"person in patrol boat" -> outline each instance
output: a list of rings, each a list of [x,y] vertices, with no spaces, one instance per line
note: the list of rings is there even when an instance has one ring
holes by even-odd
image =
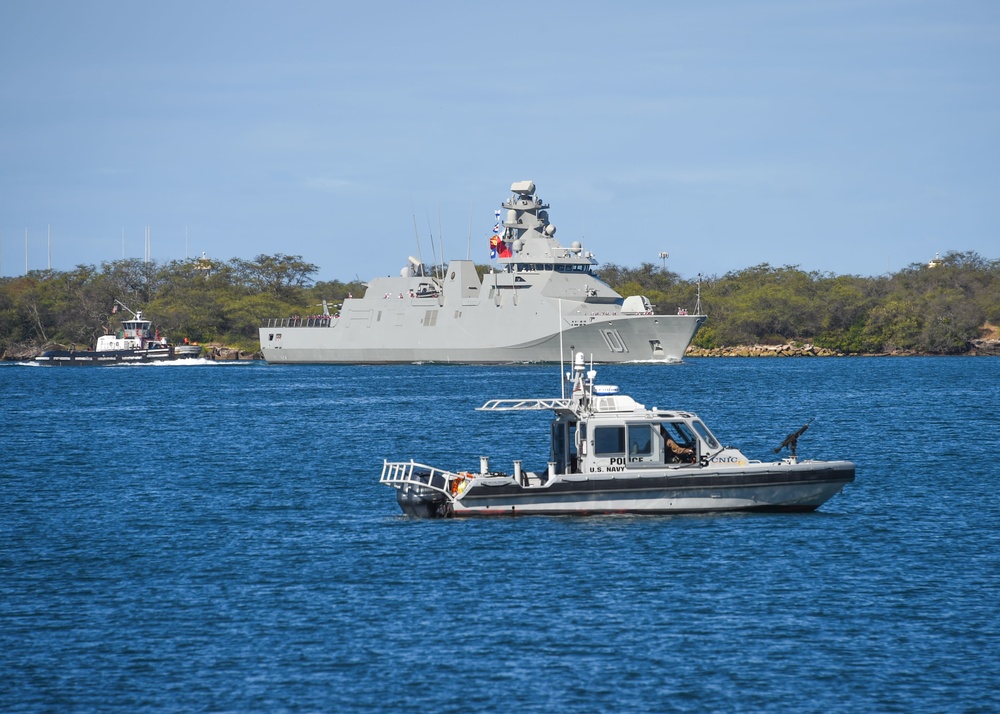
[[[680,445],[668,435],[665,426],[661,425],[660,432],[664,440],[666,456],[669,463],[677,463],[693,461],[694,451],[692,448],[686,447]]]

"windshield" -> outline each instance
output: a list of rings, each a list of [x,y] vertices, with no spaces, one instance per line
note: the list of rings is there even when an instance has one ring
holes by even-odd
[[[692,423],[692,425],[705,442],[712,448],[718,448],[718,443],[714,436],[709,432],[707,428],[701,421],[696,419]]]

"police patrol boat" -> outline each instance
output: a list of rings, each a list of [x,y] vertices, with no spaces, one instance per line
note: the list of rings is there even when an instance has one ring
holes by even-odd
[[[769,463],[751,459],[737,448],[723,445],[694,412],[644,407],[612,386],[594,385],[595,371],[585,365],[583,353],[578,353],[566,381],[572,385],[571,397],[548,399],[495,399],[478,408],[485,412],[551,410],[556,414],[551,424],[551,446],[546,468],[534,472],[523,468],[521,461],[514,461],[512,474],[490,470],[489,457],[481,456],[478,471],[452,471],[411,461],[384,461],[380,482],[396,489],[398,506],[409,516],[426,518],[489,515],[645,513],[684,513],[737,511],[813,511],[855,479],[855,465],[848,461],[798,460],[795,444],[809,424],[788,436],[775,453],[787,447],[791,455]]]
[[[203,348],[195,343],[176,345],[167,342],[152,325],[151,321],[144,318],[141,310],[135,312],[116,299],[115,313],[118,305],[131,314],[133,319],[124,319],[119,333],[99,336],[94,350],[48,350],[33,359],[35,363],[61,366],[68,365],[108,365],[128,363],[160,362],[199,357]]]
[[[706,316],[679,311],[673,315],[655,314],[648,298],[637,295],[623,297],[592,272],[597,262],[576,240],[567,248],[555,240],[556,226],[548,221],[548,206],[537,196],[534,181],[512,183],[510,196],[495,213],[496,223],[490,243],[498,267],[481,278],[472,260],[453,260],[445,270],[430,268],[412,256],[397,277],[379,277],[368,282],[364,296],[345,298],[338,312],[309,318],[266,319],[259,331],[262,355],[271,364],[318,363],[388,363],[443,362],[464,363],[559,362],[564,354],[582,350],[599,363],[642,361],[679,362]]]

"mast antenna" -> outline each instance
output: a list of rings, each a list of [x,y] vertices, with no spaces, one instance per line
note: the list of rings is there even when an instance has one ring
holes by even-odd
[[[470,212],[469,231],[467,253],[467,260],[471,260],[471,248],[473,225],[473,209],[470,205]]]
[[[423,264],[422,255],[420,247],[419,233],[416,222],[415,213],[412,214],[416,241],[417,246],[418,258],[422,266]]]
[[[439,242],[441,254],[441,277],[444,278],[446,270],[446,262],[443,243],[443,233],[441,219],[441,210],[439,205],[438,210],[439,232]]]
[[[440,274],[436,255],[436,251],[433,239],[433,233],[429,219],[429,213],[428,214],[425,209],[425,215],[427,219],[430,239],[432,250],[432,258],[434,266],[434,273]]]

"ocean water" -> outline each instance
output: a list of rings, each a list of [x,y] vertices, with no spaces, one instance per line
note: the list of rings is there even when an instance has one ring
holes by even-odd
[[[758,711],[987,712],[1000,710],[1000,362],[992,358],[855,358],[765,360],[693,359],[682,365],[630,365],[599,368],[599,383],[613,383],[645,405],[696,410],[723,441],[761,459],[811,417],[817,418],[798,445],[802,458],[847,458],[857,462],[857,480],[815,513],[684,516],[534,517],[439,521],[406,520],[397,509],[393,490],[377,484],[383,457],[475,470],[481,453],[505,470],[523,456],[526,469],[545,464],[548,416],[474,412],[488,398],[557,396],[560,389],[558,366],[270,366],[263,364],[183,364],[67,369],[4,364],[0,375],[0,712],[649,712]]]

